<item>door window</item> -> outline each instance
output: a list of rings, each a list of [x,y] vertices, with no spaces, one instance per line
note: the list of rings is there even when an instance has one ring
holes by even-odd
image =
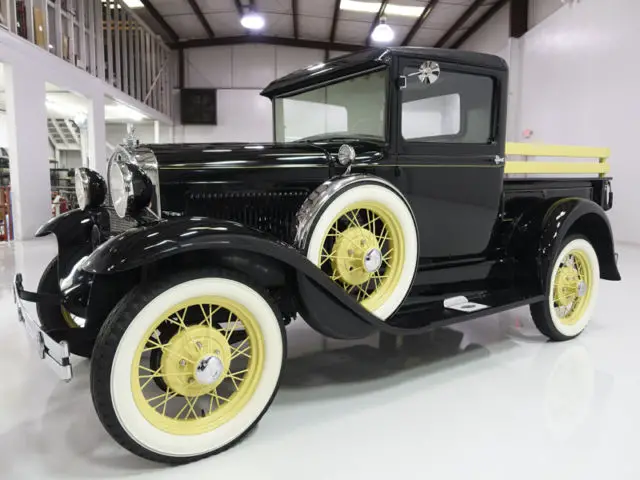
[[[402,74],[406,80],[406,87],[401,90],[401,134],[404,142],[429,142],[486,144],[493,142],[493,101],[494,85],[491,77],[450,71],[441,71],[437,77],[428,78],[420,74],[420,66],[405,66]]]

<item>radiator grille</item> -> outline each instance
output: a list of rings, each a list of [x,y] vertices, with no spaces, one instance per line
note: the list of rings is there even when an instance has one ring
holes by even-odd
[[[288,243],[292,243],[295,235],[295,217],[296,213],[308,195],[308,190],[266,191],[256,191],[213,192],[205,191],[187,192],[187,215],[204,216],[226,220],[232,220],[268,233]]]

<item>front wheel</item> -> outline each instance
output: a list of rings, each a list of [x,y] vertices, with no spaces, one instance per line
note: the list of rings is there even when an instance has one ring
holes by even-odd
[[[91,388],[94,405],[101,422],[111,436],[125,448],[142,457],[167,463],[185,463],[214,454],[231,446],[251,430],[268,408],[277,390],[285,354],[285,337],[279,313],[262,292],[251,286],[241,277],[230,272],[215,271],[178,274],[167,280],[137,288],[121,300],[107,318],[96,341],[91,368]]]
[[[585,238],[581,236],[574,236],[565,240],[551,267],[546,275],[545,300],[531,305],[530,310],[536,327],[546,336],[555,341],[564,341],[578,336],[586,327],[593,313],[598,291],[600,276],[598,257],[591,243]]]

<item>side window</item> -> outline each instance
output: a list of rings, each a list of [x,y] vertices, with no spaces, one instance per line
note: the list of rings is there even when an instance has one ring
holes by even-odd
[[[401,90],[401,135],[405,142],[428,142],[485,144],[492,142],[492,121],[494,83],[491,77],[450,71],[440,70],[439,65],[432,62],[426,62],[420,65],[409,65],[404,68],[402,74],[406,79],[406,87]]]

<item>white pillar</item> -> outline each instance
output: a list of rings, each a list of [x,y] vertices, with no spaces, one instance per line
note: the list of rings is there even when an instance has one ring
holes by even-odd
[[[90,100],[88,118],[88,143],[89,167],[105,176],[106,174],[107,154],[106,147],[105,101],[104,97],[99,91]]]
[[[156,120],[154,122],[154,142],[155,144],[159,144],[160,142],[160,122]]]
[[[5,73],[9,138],[10,172],[14,237],[19,240],[32,238],[39,227],[51,217],[51,191],[49,167],[49,158],[45,83],[42,77],[33,74],[26,64],[6,65]]]

